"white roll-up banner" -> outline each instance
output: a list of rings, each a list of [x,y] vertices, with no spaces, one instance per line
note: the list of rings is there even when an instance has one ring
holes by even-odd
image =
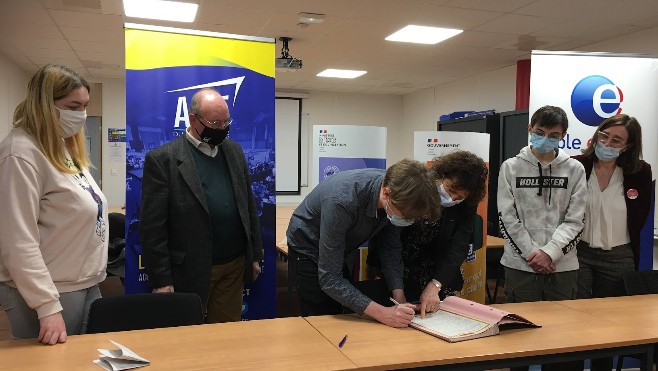
[[[655,56],[628,54],[606,53],[533,51],[531,61],[530,98],[529,116],[543,105],[560,106],[568,114],[569,126],[567,134],[559,146],[571,155],[580,154],[582,149],[586,148],[595,130],[602,121],[616,114],[623,113],[637,118],[642,128],[643,159],[651,165],[655,184],[655,175],[657,171],[658,103],[658,60]],[[640,269],[653,269],[653,235],[654,211],[653,206],[641,234],[641,244]]]

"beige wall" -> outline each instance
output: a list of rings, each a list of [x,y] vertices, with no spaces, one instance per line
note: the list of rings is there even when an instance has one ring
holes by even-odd
[[[125,109],[125,79],[105,79],[98,82],[102,84],[102,141],[103,145],[102,152],[102,159],[103,163],[102,172],[102,189],[107,199],[110,206],[125,206],[125,186],[126,182],[125,157],[125,146],[122,147],[120,155],[121,161],[115,162],[110,161],[109,155],[108,128],[126,128]]]
[[[8,133],[12,126],[12,120],[14,109],[25,97],[29,78],[28,74],[7,60],[0,53],[0,139],[5,137]]]
[[[90,100],[86,110],[88,116],[102,116],[102,99],[103,95],[102,88],[102,84],[98,83],[94,83],[90,82]]]
[[[456,82],[442,85],[405,95],[403,99],[403,117],[404,127],[400,132],[399,140],[403,145],[406,156],[413,157],[413,131],[429,131],[436,130],[436,124],[440,115],[456,111],[473,110],[477,111],[493,109],[499,112],[514,110],[516,93],[516,64],[492,72]]]

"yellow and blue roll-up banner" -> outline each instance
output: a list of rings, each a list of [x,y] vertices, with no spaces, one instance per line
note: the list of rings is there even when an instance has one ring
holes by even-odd
[[[148,278],[143,267],[137,226],[140,218],[141,187],[144,158],[147,152],[181,136],[189,125],[188,113],[192,95],[201,88],[210,87],[218,91],[227,101],[233,122],[229,137],[242,145],[250,169],[253,190],[262,230],[264,254],[263,273],[251,287],[245,288],[242,319],[275,318],[276,284],[275,219],[274,138],[275,82],[274,77],[275,39],[233,35],[130,24],[126,24],[125,36],[126,52],[126,125],[127,131],[126,160],[126,216],[127,222],[125,291],[129,293],[149,292]]]

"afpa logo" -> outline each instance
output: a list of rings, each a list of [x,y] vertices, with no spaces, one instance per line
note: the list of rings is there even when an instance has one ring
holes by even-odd
[[[574,88],[571,95],[571,104],[572,110],[577,119],[588,126],[598,126],[603,120],[617,114],[622,112],[621,104],[623,100],[623,94],[620,88],[607,78],[599,75],[592,75],[585,78],[578,82]]]
[[[235,85],[235,88],[231,105],[234,106],[241,86],[246,76],[244,76],[197,85],[166,91],[167,93],[182,92],[188,92],[192,90],[197,90],[203,88],[217,88],[230,85]],[[190,126],[187,99],[188,98],[184,95],[178,97],[176,112],[176,115],[174,119],[174,135],[177,136],[184,131]],[[223,99],[229,103],[230,99],[230,95],[222,95]],[[185,124],[181,128],[181,122]]]

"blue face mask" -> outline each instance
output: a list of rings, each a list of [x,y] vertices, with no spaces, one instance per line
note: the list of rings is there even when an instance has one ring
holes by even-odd
[[[386,201],[385,209],[387,216],[387,217],[391,223],[392,224],[399,227],[404,227],[412,225],[415,222],[412,220],[407,220],[402,218],[397,215],[392,213],[390,215],[389,212],[388,201]]]
[[[619,157],[621,152],[621,148],[616,148],[607,146],[599,142],[595,144],[595,154],[599,160],[608,161],[613,160]]]
[[[559,140],[551,138],[547,136],[541,136],[535,133],[531,133],[530,141],[532,145],[532,147],[540,153],[547,153],[553,151],[557,148],[559,144]]]
[[[464,200],[453,200],[444,187],[442,183],[438,188],[438,192],[440,196],[441,200],[441,205],[444,207],[449,207],[454,206],[462,202]]]

